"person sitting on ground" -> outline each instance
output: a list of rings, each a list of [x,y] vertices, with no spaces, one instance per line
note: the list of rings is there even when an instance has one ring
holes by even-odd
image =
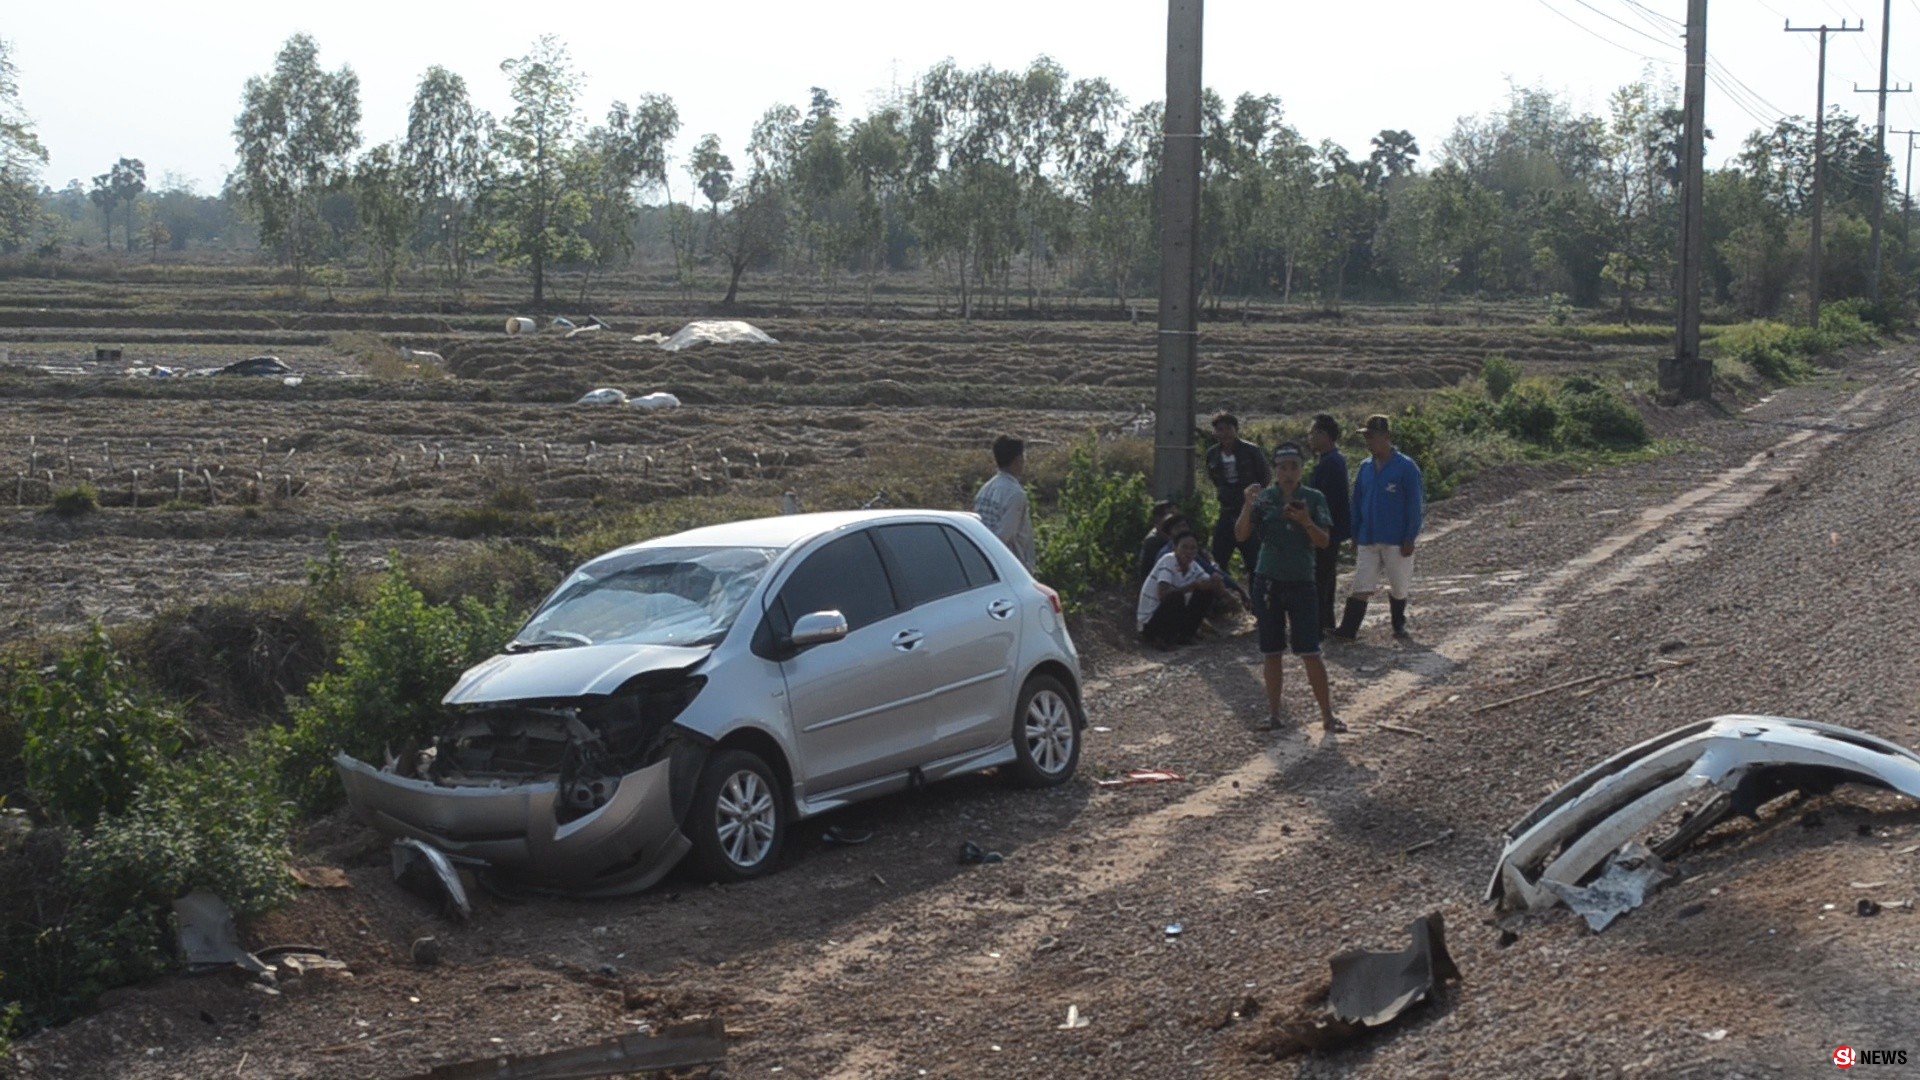
[[[1167,537],[1153,553],[1151,559],[1144,562],[1143,576],[1151,573],[1152,567],[1173,550],[1172,538],[1185,531],[1194,531],[1191,519],[1176,509],[1161,520],[1159,531]],[[1202,548],[1195,557],[1200,566],[1210,575],[1219,575],[1225,589],[1251,604],[1248,594],[1210,558],[1206,550]]]
[[[1173,538],[1172,550],[1160,558],[1140,590],[1137,612],[1137,622],[1144,639],[1162,649],[1194,643],[1200,626],[1224,588],[1221,576],[1205,569],[1198,558],[1198,540],[1191,531],[1182,531]]]
[[[1172,502],[1162,501],[1155,504],[1150,513],[1150,530],[1141,541],[1134,580],[1141,583],[1149,575],[1170,541],[1171,533],[1166,526],[1167,519],[1178,511]]]

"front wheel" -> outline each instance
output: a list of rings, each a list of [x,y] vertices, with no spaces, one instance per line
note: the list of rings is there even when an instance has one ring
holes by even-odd
[[[1035,787],[1053,786],[1066,782],[1074,774],[1080,754],[1082,725],[1077,703],[1065,686],[1053,676],[1035,675],[1022,688],[1014,718],[1013,730],[1016,758],[1012,771],[1017,783]]]
[[[707,763],[697,787],[688,820],[688,831],[698,865],[713,879],[734,883],[759,877],[773,870],[784,842],[787,825],[787,807],[778,782],[769,766],[757,754],[738,749],[717,753]]]

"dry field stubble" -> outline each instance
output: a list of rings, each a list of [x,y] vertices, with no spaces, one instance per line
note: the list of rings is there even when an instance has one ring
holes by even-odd
[[[782,343],[665,352],[630,336],[678,329],[684,319],[606,309],[618,329],[580,337],[508,337],[482,301],[453,316],[420,309],[292,311],[261,286],[14,282],[0,318],[0,530],[0,585],[8,597],[0,637],[67,629],[95,616],[117,623],[211,594],[300,580],[330,530],[340,530],[351,564],[370,568],[391,551],[439,557],[502,535],[551,535],[603,526],[594,537],[619,541],[635,507],[671,506],[662,523],[774,510],[789,489],[811,510],[858,506],[884,490],[891,504],[962,505],[987,468],[985,445],[1001,431],[1029,438],[1041,473],[1056,471],[1067,445],[1090,430],[1117,439],[1144,433],[1153,394],[1155,331],[1148,323],[771,317],[755,320]],[[1268,418],[1365,405],[1470,379],[1496,350],[1540,371],[1607,365],[1623,354],[1542,327],[1419,326],[1394,309],[1334,322],[1211,324],[1204,329],[1199,405]],[[128,367],[204,369],[261,352],[278,355],[304,376],[298,387],[271,378],[127,378]],[[687,407],[661,413],[570,404],[596,386],[676,393]],[[52,493],[84,483],[98,491],[99,512],[62,520],[45,511]],[[447,365],[410,378],[400,345],[440,351]],[[95,345],[121,348],[119,361],[95,361]]]

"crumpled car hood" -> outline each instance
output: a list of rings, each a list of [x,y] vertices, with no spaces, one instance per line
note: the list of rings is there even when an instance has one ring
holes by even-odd
[[[710,646],[691,647],[656,645],[607,644],[498,655],[468,670],[442,700],[445,705],[459,705],[540,700],[612,693],[631,678],[652,672],[686,670],[704,661],[713,652]]]

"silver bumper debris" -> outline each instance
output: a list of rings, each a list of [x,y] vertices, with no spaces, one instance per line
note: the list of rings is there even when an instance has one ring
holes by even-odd
[[[1608,890],[1610,881],[1636,868],[1626,864],[1638,857],[1643,873],[1636,886],[1641,896],[1660,874],[1644,874],[1733,813],[1751,815],[1765,802],[1794,790],[1819,794],[1847,782],[1883,787],[1920,799],[1920,755],[1891,742],[1847,728],[1803,720],[1731,714],[1681,727],[1618,753],[1557,790],[1506,832],[1507,841],[1485,896],[1507,908],[1545,908],[1571,897],[1594,900],[1594,889]],[[1693,800],[1699,803],[1679,827],[1647,848],[1624,854],[1622,850]],[[1584,913],[1599,928],[1637,900],[1630,893]]]
[[[460,860],[478,860],[532,887],[589,896],[624,895],[650,887],[684,856],[691,845],[678,828],[672,810],[668,759],[624,775],[605,804],[562,822],[558,783],[550,781],[508,785],[450,785],[399,776],[341,754],[334,760],[357,818],[390,836],[415,839]]]

